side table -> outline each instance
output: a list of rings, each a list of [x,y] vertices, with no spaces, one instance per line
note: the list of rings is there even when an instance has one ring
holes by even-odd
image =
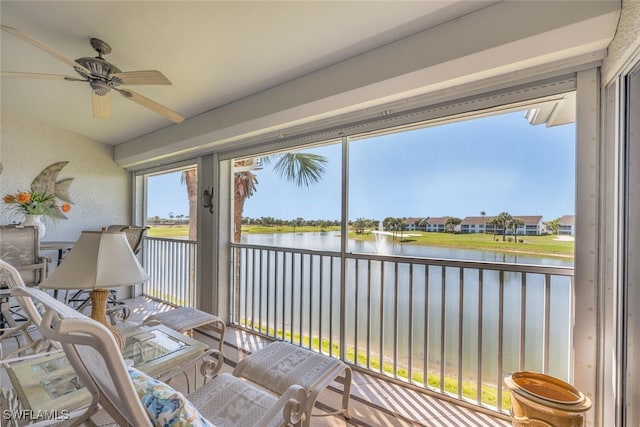
[[[1,361],[5,368],[21,404],[21,409],[33,413],[56,414],[66,414],[88,405],[91,401],[91,395],[79,382],[77,376],[64,352],[61,351],[40,356],[36,355],[27,358]],[[137,327],[127,333],[123,357],[132,361],[133,366],[149,375],[166,382],[178,373],[186,371],[189,367],[206,358],[211,353],[207,345],[161,325]],[[190,388],[188,378],[186,387]]]
[[[219,317],[209,313],[189,307],[178,307],[170,310],[153,314],[145,318],[143,323],[147,324],[155,322],[159,322],[167,326],[172,329],[182,333],[191,331],[194,329],[205,331],[210,331],[216,334],[219,340],[218,349],[223,354],[224,337],[226,326],[223,320]]]

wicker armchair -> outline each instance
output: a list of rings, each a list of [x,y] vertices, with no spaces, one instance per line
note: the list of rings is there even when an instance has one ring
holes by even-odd
[[[149,227],[142,227],[126,225],[111,225],[107,227],[107,232],[124,232],[129,243],[133,251],[136,255],[140,252],[145,234]]]

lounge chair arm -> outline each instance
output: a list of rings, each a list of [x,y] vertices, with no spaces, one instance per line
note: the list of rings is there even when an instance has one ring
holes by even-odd
[[[303,387],[296,385],[291,385],[272,407],[261,417],[256,424],[260,426],[278,426],[283,425],[287,426],[299,424],[303,420],[305,407],[306,393]],[[274,420],[280,419],[280,417],[284,418],[286,424],[274,424]]]
[[[202,364],[200,366],[200,372],[205,378],[210,379],[218,375],[224,363],[224,356],[219,350],[215,349],[209,349],[203,358]]]

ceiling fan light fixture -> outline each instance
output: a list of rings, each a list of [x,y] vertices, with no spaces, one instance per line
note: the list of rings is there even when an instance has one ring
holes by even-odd
[[[104,81],[95,79],[97,80],[90,80],[89,83],[95,94],[102,96],[108,94],[111,89],[112,86],[108,83]]]

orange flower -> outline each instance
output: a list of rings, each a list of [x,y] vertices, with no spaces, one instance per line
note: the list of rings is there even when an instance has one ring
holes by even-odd
[[[45,192],[29,191],[19,191],[14,194],[7,194],[3,197],[3,201],[8,204],[11,205],[9,209],[13,211],[17,215],[41,215],[50,216],[55,218],[56,214],[60,216],[60,211],[55,201],[55,195]],[[65,212],[71,209],[70,203],[69,206]]]
[[[27,192],[19,192],[16,197],[16,199],[18,203],[23,204],[28,203],[31,199],[31,194]]]
[[[64,203],[63,205],[62,203],[61,210],[66,213],[70,211],[71,209],[71,205],[68,203]]]

